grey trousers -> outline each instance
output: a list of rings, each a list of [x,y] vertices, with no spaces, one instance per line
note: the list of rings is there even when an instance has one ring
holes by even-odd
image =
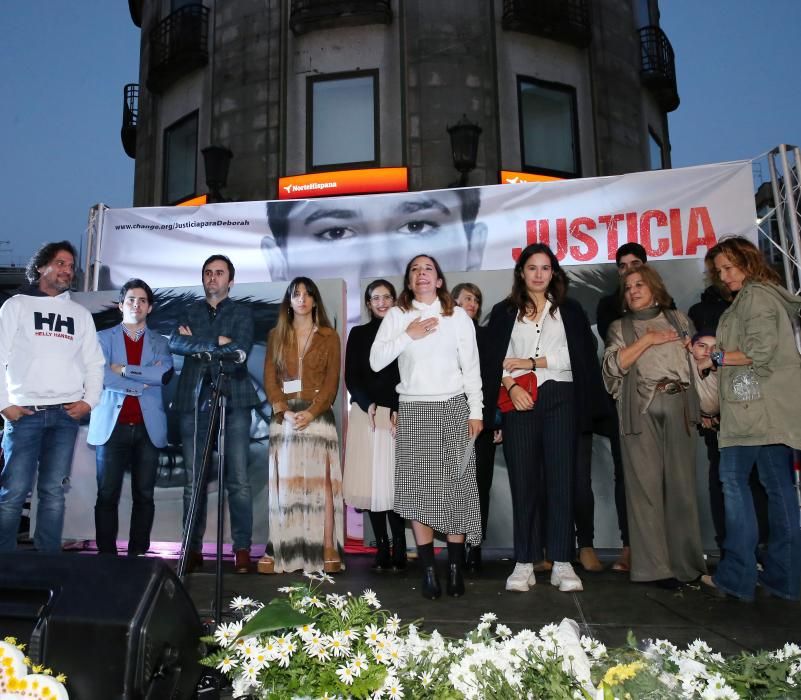
[[[696,488],[696,436],[694,428],[688,435],[684,417],[684,398],[681,393],[672,395],[657,392],[647,412],[641,415],[641,433],[621,437],[631,551],[631,580],[643,582],[673,577],[681,581],[691,581],[706,572],[698,512]]]

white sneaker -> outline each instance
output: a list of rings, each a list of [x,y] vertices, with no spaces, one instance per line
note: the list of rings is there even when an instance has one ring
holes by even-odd
[[[569,562],[558,562],[554,561],[550,581],[552,586],[557,586],[561,592],[583,591],[583,587],[582,583]]]
[[[515,568],[511,575],[507,578],[506,585],[506,590],[511,591],[524,592],[528,591],[530,587],[536,584],[536,579],[533,570],[533,563],[516,563]]]

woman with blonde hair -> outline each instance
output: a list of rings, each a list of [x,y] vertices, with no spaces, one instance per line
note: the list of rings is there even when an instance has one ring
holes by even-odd
[[[792,449],[801,449],[801,423],[797,406],[801,392],[801,357],[794,337],[793,319],[797,322],[801,300],[780,286],[779,276],[767,265],[759,249],[744,237],[724,238],[707,253],[705,261],[712,280],[735,297],[718,323],[716,351],[700,366],[715,369],[719,374],[720,420],[720,479],[723,485],[725,520],[724,556],[714,575],[701,578],[709,592],[753,601],[757,584],[774,596],[797,601],[801,592],[801,535],[798,506],[792,475]],[[762,572],[758,572],[755,554],[758,532],[749,479],[754,462],[768,498],[768,545],[762,559]]]
[[[624,273],[621,282],[624,316],[612,323],[607,334],[603,365],[603,375],[607,389],[616,401],[619,414],[631,552],[630,579],[636,582],[652,582],[662,587],[674,589],[706,572],[697,505],[695,464],[696,444],[694,424],[700,423],[700,407],[695,385],[695,368],[687,348],[694,329],[685,314],[670,308],[673,303],[659,274],[646,263]]]
[[[264,386],[272,408],[269,436],[269,531],[266,554],[258,563],[259,573],[276,573],[303,570],[322,570],[333,574],[342,568],[343,520],[342,480],[336,425],[331,407],[337,393],[340,373],[340,339],[329,321],[317,286],[310,278],[298,277],[289,284],[280,307],[276,327],[269,332],[264,371]]]

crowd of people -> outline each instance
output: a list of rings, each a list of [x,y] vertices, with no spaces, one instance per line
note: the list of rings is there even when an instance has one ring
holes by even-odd
[[[376,539],[375,571],[397,571],[407,568],[406,521],[410,521],[422,573],[422,596],[435,600],[443,594],[433,544],[437,533],[447,541],[446,594],[455,597],[465,594],[464,571],[481,572],[496,448],[502,445],[512,497],[514,564],[505,589],[525,593],[545,571],[559,592],[584,590],[574,563],[591,572],[603,568],[593,547],[592,435],[608,437],[615,466],[615,500],[623,548],[612,569],[671,590],[696,581],[712,595],[752,600],[758,585],[774,596],[797,601],[801,587],[801,533],[791,451],[801,449],[797,404],[801,391],[801,351],[794,336],[801,300],[787,292],[755,246],[742,237],[723,238],[705,256],[711,285],[687,315],[679,310],[641,245],[628,242],[616,251],[620,288],[597,305],[597,330],[604,343],[602,358],[588,316],[569,292],[569,280],[549,246],[537,242],[523,249],[511,274],[509,294],[482,319],[482,291],[466,282],[449,290],[438,260],[424,253],[409,259],[399,293],[385,278],[372,281],[363,294],[369,321],[350,330],[345,355],[345,383],[351,400],[343,464],[333,407],[340,381],[341,345],[314,280],[299,276],[288,285],[267,341],[263,383],[271,410],[268,459],[269,531],[266,551],[255,567],[262,573],[344,569],[344,505],[367,512]],[[34,546],[41,551],[60,550],[65,490],[79,421],[87,415],[97,463],[96,539],[100,554],[117,554],[118,508],[124,472],[130,469],[133,504],[127,554],[147,553],[154,514],[153,495],[159,451],[168,437],[162,389],[173,376],[173,354],[183,357],[173,408],[178,411],[187,477],[184,493],[184,543],[188,572],[201,567],[207,491],[201,464],[214,418],[212,388],[221,372],[230,384],[224,407],[225,476],[236,572],[252,571],[253,499],[248,475],[251,411],[260,402],[245,365],[255,338],[248,308],[229,297],[236,270],[226,255],[211,255],[201,267],[205,299],[190,304],[168,340],[147,328],[154,293],[143,279],[130,279],[119,292],[121,323],[97,334],[90,313],[69,298],[76,251],[65,241],[45,245],[34,255],[27,272],[31,284],[0,308],[0,404],[5,421],[0,489],[0,551],[13,551],[22,507],[38,473],[38,515]],[[713,575],[707,573],[699,520],[695,459],[698,439],[703,439],[709,459],[709,501],[722,558]]]

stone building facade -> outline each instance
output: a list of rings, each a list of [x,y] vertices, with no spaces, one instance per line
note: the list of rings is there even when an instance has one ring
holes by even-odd
[[[139,85],[127,86],[122,135],[125,150],[136,159],[134,206],[173,204],[207,191],[202,149],[214,143],[234,152],[224,196],[234,200],[276,199],[278,177],[318,171],[391,166],[407,166],[412,191],[452,186],[457,178],[447,128],[465,117],[481,128],[475,167],[469,174],[469,185],[498,184],[500,169],[564,177],[608,175],[671,166],[667,114],[679,105],[672,48],[659,23],[658,0],[202,0],[129,0],[132,20],[142,29]]]

